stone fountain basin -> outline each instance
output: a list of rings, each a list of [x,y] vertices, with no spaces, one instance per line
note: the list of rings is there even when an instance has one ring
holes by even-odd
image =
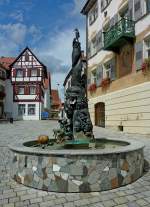
[[[114,150],[113,148],[99,149],[83,149],[77,150],[68,149],[54,150],[42,149],[30,147],[25,146],[23,142],[9,146],[12,153],[11,170],[11,174],[12,178],[18,182],[30,187],[42,190],[53,192],[84,192],[101,191],[108,190],[120,187],[126,185],[135,181],[142,176],[143,172],[144,160],[143,150],[144,146],[141,142],[135,140],[127,139],[126,138],[125,142],[120,139],[116,139],[116,143],[119,142],[126,143],[126,146],[118,146]],[[109,138],[110,141],[115,141],[114,139]]]

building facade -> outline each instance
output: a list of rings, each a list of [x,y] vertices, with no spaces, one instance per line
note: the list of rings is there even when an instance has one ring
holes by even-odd
[[[0,119],[4,118],[4,112],[5,98],[6,93],[5,92],[6,89],[5,88],[6,72],[6,70],[0,63]]]
[[[51,92],[51,103],[52,101],[51,106],[51,118],[58,118],[59,117],[59,113],[61,109],[61,100],[59,96],[59,93],[57,89],[52,89]]]
[[[44,111],[44,103],[46,108],[47,106],[47,102],[48,101],[44,100],[45,92],[44,84],[46,79],[47,79],[47,69],[45,65],[39,61],[39,60],[28,47],[23,50],[23,51],[15,60],[10,66],[11,70],[11,82],[13,90],[9,93],[13,95],[13,103],[10,110],[12,113],[13,118],[19,120],[40,120],[41,118],[41,112]]]
[[[150,0],[88,0],[81,11],[82,14],[86,15],[86,40],[87,42],[88,88],[89,108],[93,124],[103,127],[107,127],[131,133],[137,133],[150,134]]]

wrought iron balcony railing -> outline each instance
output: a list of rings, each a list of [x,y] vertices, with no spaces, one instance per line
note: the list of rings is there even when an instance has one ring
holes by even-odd
[[[126,18],[122,18],[122,19],[109,29],[108,31],[104,32],[104,49],[107,50],[115,50],[121,46],[122,46],[122,43],[126,42],[123,40],[130,40],[135,38],[135,25],[134,21],[131,20]]]

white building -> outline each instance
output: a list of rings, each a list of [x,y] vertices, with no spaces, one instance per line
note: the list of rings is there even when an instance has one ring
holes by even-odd
[[[150,64],[146,62],[150,61],[150,0],[88,0],[81,12],[86,16],[86,28],[88,67],[88,90],[89,108],[93,124],[103,127],[109,127],[127,132],[149,134],[150,130],[150,74],[149,72]],[[146,63],[146,67],[143,65]]]
[[[47,98],[46,96],[44,101],[45,92],[44,83],[47,78],[47,69],[45,65],[39,61],[39,60],[28,47],[23,50],[23,51],[15,60],[10,66],[11,68],[11,81],[13,88],[13,92],[10,84],[10,86],[8,96],[9,101],[8,108],[6,108],[6,111],[12,111],[13,118],[19,120],[17,119],[28,120],[40,120],[41,118],[41,114],[44,110],[44,106],[45,107],[49,107],[48,103],[46,99]],[[12,95],[13,97],[13,101],[11,105],[10,106],[11,101]],[[45,102],[45,106],[44,105]]]

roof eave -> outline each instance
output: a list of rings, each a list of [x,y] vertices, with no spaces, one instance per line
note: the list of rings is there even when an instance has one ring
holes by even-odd
[[[88,0],[84,6],[81,11],[81,14],[86,15],[87,15],[87,14],[91,8],[96,2],[98,0]]]

